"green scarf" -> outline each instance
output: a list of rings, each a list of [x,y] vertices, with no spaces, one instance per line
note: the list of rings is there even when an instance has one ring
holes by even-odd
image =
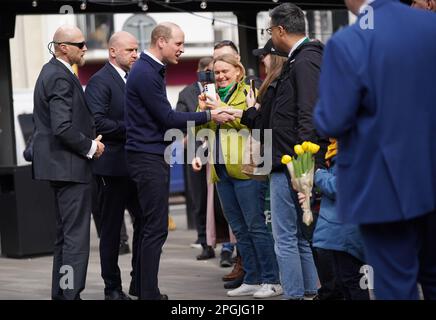
[[[218,92],[219,96],[222,101],[226,101],[227,96],[235,84],[235,82],[233,82],[227,86],[223,88],[218,88]]]

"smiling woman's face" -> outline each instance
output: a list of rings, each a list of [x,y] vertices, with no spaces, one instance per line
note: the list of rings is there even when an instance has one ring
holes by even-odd
[[[214,72],[215,76],[216,84],[218,88],[223,88],[229,85],[234,82],[237,82],[240,75],[240,70],[232,65],[223,61],[216,61],[214,65]]]

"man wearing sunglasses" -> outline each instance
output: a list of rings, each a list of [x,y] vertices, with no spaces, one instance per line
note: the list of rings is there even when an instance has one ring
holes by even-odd
[[[35,85],[34,96],[34,114],[35,130],[33,152],[33,171],[35,179],[49,181],[55,194],[56,234],[54,253],[51,299],[60,300],[70,300],[79,299],[85,285],[89,254],[91,199],[91,159],[101,157],[105,146],[100,142],[101,136],[95,138],[94,120],[86,104],[82,87],[72,68],[73,63],[83,67],[85,62],[84,57],[87,50],[82,32],[77,27],[64,25],[58,28],[53,37],[54,51],[52,59],[44,65]]]

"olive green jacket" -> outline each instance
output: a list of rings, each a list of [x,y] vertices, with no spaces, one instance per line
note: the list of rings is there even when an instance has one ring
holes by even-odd
[[[225,161],[225,165],[228,175],[233,178],[244,180],[250,179],[249,177],[241,172],[243,156],[244,152],[246,139],[249,132],[248,128],[240,123],[240,119],[235,119],[237,120],[220,125],[220,144],[223,156]],[[235,109],[247,110],[246,97],[244,90],[249,93],[250,87],[242,81],[237,84],[237,88],[232,94],[227,103],[222,102],[223,107],[229,106]],[[209,129],[214,133],[213,137],[208,135],[209,145],[209,163],[214,164],[215,141],[217,126],[215,122],[211,121],[201,126],[197,126],[196,131],[197,135],[202,135],[201,129]],[[211,165],[211,181],[215,182],[219,181],[214,165]]]

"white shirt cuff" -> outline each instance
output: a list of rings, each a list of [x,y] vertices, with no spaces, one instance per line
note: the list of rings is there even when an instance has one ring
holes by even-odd
[[[97,142],[93,140],[92,139],[92,144],[90,149],[88,153],[87,152],[87,157],[88,159],[92,159],[94,155],[97,150]]]

